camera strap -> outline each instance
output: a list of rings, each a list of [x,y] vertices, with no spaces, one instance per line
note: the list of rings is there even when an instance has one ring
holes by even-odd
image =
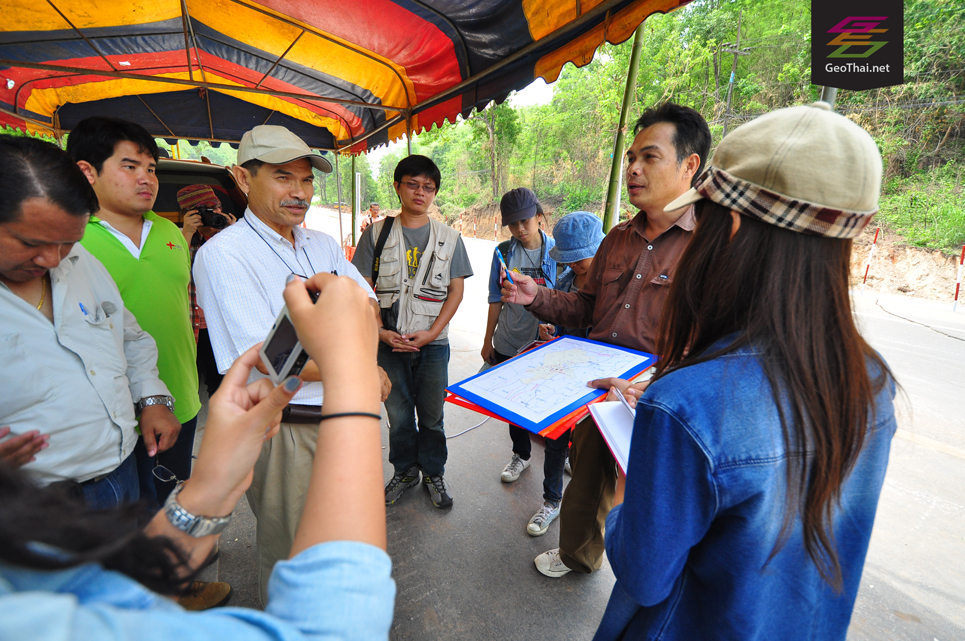
[[[373,285],[377,287],[377,283],[379,274],[380,260],[381,255],[396,217],[390,217],[386,218],[376,243],[373,256],[372,277]]]

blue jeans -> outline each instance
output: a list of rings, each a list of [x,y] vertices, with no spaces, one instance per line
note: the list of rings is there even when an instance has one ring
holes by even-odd
[[[443,475],[447,456],[447,448],[443,422],[443,408],[448,380],[449,345],[425,345],[418,352],[396,353],[383,343],[379,343],[378,364],[386,373],[392,384],[392,389],[385,403],[389,421],[389,461],[394,467],[395,474],[401,474],[416,464],[426,476]]]
[[[140,486],[140,496],[146,505],[155,511],[159,509],[176,485],[177,481],[164,482],[154,476],[155,458],[148,456],[143,437],[139,437],[134,450],[137,463],[137,474]],[[166,467],[174,474],[179,481],[183,481],[190,477],[195,435],[197,424],[197,416],[183,423],[174,446],[157,455],[157,463]]]
[[[84,483],[79,486],[88,509],[95,510],[103,510],[116,508],[129,503],[136,503],[139,499],[139,484],[135,457],[132,453],[117,468],[99,481]]]

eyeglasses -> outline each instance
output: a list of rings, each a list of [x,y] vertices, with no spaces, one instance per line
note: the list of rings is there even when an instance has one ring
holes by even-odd
[[[421,188],[425,194],[430,195],[436,193],[436,186],[429,184],[422,184],[408,181],[403,183],[410,191],[415,192]]]
[[[173,472],[163,465],[160,465],[156,456],[155,457],[155,465],[152,471],[155,478],[164,483],[177,482],[179,480]]]

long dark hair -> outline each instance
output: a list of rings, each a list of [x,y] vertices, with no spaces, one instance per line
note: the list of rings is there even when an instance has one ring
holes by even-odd
[[[861,450],[869,422],[874,418],[874,398],[892,376],[883,360],[860,335],[852,319],[848,280],[852,241],[803,234],[784,229],[742,215],[739,230],[731,240],[732,218],[729,210],[707,199],[697,204],[698,223],[691,242],[680,259],[659,334],[658,353],[663,354],[656,377],[751,345],[762,354],[760,359],[779,413],[786,452],[809,452],[808,458],[787,456],[787,500],[783,527],[769,558],[773,558],[789,537],[796,516],[801,516],[805,548],[823,578],[837,591],[841,590],[842,578],[831,527],[831,512],[840,498],[841,488]],[[727,336],[733,337],[722,348],[713,345]],[[879,375],[869,375],[869,365]]]
[[[79,497],[76,486],[57,484],[41,488],[29,480],[24,473],[0,462],[0,561],[15,567],[43,570],[65,569],[87,563],[98,563],[105,568],[118,571],[156,592],[167,595],[180,595],[194,577],[187,569],[187,557],[175,543],[165,537],[148,537],[138,525],[146,523],[152,516],[140,505],[130,505],[115,510],[89,511]]]

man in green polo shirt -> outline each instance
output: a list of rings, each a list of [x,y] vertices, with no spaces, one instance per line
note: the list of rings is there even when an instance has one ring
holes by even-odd
[[[170,425],[155,430],[144,430],[135,448],[142,499],[159,508],[179,481],[189,477],[200,402],[195,343],[189,307],[190,252],[179,227],[151,211],[157,195],[158,181],[155,172],[159,154],[154,139],[141,125],[113,118],[92,117],[79,122],[68,137],[67,151],[91,182],[101,207],[88,224],[81,244],[104,264],[114,280],[128,309],[157,343],[159,377],[175,397],[154,397],[149,402],[167,404],[173,413]],[[227,583],[196,583],[181,601],[189,609],[205,609],[224,602],[231,592]]]
[[[162,504],[176,484],[163,470],[154,471],[155,465],[163,466],[181,481],[189,477],[197,415],[200,408],[195,346],[189,312],[188,285],[190,278],[190,255],[182,233],[176,225],[150,211],[157,195],[158,183],[155,173],[158,149],[153,137],[140,125],[112,118],[92,117],[79,122],[69,136],[67,150],[91,182],[100,203],[100,210],[90,219],[82,244],[105,265],[117,284],[126,305],[158,345],[158,368],[161,379],[174,396],[173,411],[177,420],[170,432],[154,433],[144,432],[137,453],[142,498]]]

